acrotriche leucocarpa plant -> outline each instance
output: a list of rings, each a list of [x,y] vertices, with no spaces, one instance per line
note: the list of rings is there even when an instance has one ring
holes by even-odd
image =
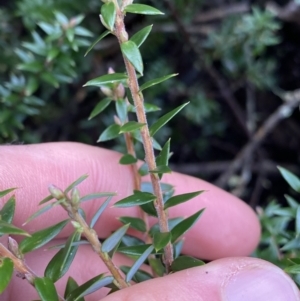
[[[99,142],[110,140],[123,134],[128,152],[122,156],[119,163],[131,166],[134,183],[134,190],[131,195],[115,203],[114,207],[123,207],[139,206],[141,218],[126,216],[119,219],[124,225],[118,229],[103,241],[99,239],[94,227],[115,194],[105,192],[95,193],[81,197],[77,186],[86,179],[87,175],[82,176],[64,190],[53,185],[49,186],[50,195],[40,202],[41,208],[28,219],[27,223],[56,206],[60,206],[67,212],[68,218],[48,228],[30,234],[12,224],[15,207],[14,196],[10,197],[0,212],[0,235],[21,235],[26,236],[19,244],[9,236],[9,247],[0,246],[2,261],[0,272],[0,293],[6,288],[12,277],[14,269],[32,285],[34,286],[42,300],[83,300],[85,296],[104,287],[111,288],[110,293],[127,287],[133,282],[139,282],[187,268],[204,264],[202,261],[188,256],[180,256],[183,243],[181,236],[199,219],[205,208],[186,218],[168,219],[168,209],[189,200],[203,192],[199,191],[173,196],[174,190],[172,186],[161,182],[163,175],[172,171],[168,165],[170,154],[170,138],[161,148],[154,138],[155,134],[171,119],[185,107],[185,103],[159,118],[149,128],[145,114],[158,110],[156,106],[145,102],[143,94],[145,90],[176,75],[172,74],[151,80],[140,86],[138,79],[143,76],[143,61],[139,48],[151,32],[152,26],[147,26],[129,37],[125,28],[124,19],[127,14],[159,15],[163,13],[150,5],[134,4],[132,0],[106,0],[101,7],[100,21],[107,30],[91,45],[86,54],[102,39],[109,34],[114,35],[118,41],[124,61],[125,69],[122,73],[116,73],[112,70],[107,74],[91,80],[83,86],[99,86],[106,97],[98,103],[90,115],[90,119],[98,115],[111,103],[115,104],[116,113],[113,124],[106,128],[99,138]],[[74,279],[70,277],[67,282],[64,296],[59,296],[55,288],[55,283],[67,272],[78,249],[81,244],[89,244],[107,266],[110,274],[103,273],[78,286]],[[26,265],[24,257],[27,253],[43,246],[54,238],[69,222],[74,226],[74,232],[63,245],[58,246],[59,250],[46,267],[43,278],[38,276]],[[104,199],[90,221],[86,219],[84,210],[80,207],[83,202],[99,198]],[[131,267],[125,266],[118,267],[114,262],[113,257],[116,251],[127,255],[136,260]],[[145,161],[142,165],[135,154],[135,143],[143,143]],[[143,233],[143,241],[126,234],[129,227]],[[152,275],[139,269],[145,262],[152,268]],[[148,220],[149,215],[157,218],[157,223],[150,228]],[[1,198],[15,189],[8,189],[0,193]],[[152,182],[142,182],[142,176],[148,175]],[[156,157],[154,149],[159,153]]]

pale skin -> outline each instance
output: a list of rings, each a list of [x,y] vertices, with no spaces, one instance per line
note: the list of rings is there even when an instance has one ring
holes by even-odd
[[[252,209],[235,197],[204,181],[184,175],[173,173],[164,177],[164,181],[174,185],[177,194],[200,190],[207,190],[203,194],[185,204],[174,207],[170,210],[170,216],[188,216],[202,208],[206,208],[202,217],[185,236],[184,253],[197,257],[212,260],[209,264],[139,284],[105,297],[107,291],[99,292],[85,298],[89,301],[101,300],[105,301],[134,300],[143,301],[178,300],[189,301],[195,300],[208,301],[258,301],[263,300],[282,301],[300,301],[300,295],[296,286],[288,276],[277,267],[265,261],[248,257],[258,244],[260,235],[260,228],[258,220]],[[89,177],[79,188],[82,195],[94,192],[108,191],[118,193],[113,202],[132,193],[133,181],[130,167],[118,165],[120,154],[99,148],[76,143],[50,143],[36,145],[0,146],[1,159],[0,172],[0,190],[18,186],[16,193],[17,206],[14,224],[20,227],[28,217],[38,209],[37,205],[48,193],[47,188],[48,184],[54,184],[63,189],[80,176],[87,173]],[[72,275],[79,284],[104,271],[105,267],[89,247],[83,245],[80,249],[68,274],[57,283],[58,290],[62,295],[67,276]],[[118,216],[140,216],[138,208],[134,207],[127,209],[108,208],[95,228],[100,238],[104,238],[121,225],[117,219]],[[0,301],[33,300],[38,298],[34,289],[24,280],[15,277],[6,292],[0,296]],[[56,208],[26,225],[25,229],[30,232],[44,228],[67,217],[65,212],[60,208]],[[26,256],[26,264],[41,277],[47,263],[56,251],[47,251],[43,248]],[[102,200],[88,202],[83,206],[89,218]],[[72,226],[67,226],[52,244],[60,242],[72,232]],[[129,260],[119,255],[116,258],[117,264],[130,264]]]

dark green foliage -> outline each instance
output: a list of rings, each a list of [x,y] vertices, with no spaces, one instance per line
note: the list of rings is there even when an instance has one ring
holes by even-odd
[[[0,258],[0,280],[1,278],[0,285],[0,295],[4,291],[10,282],[11,279],[13,275],[14,266],[12,260],[8,258]]]

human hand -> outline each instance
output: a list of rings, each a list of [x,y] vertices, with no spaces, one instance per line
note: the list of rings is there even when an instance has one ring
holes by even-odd
[[[160,278],[141,283],[103,298],[107,292],[102,290],[86,298],[86,300],[119,301],[134,300],[143,301],[168,300],[237,301],[284,300],[289,301],[300,300],[300,294],[295,284],[282,270],[265,261],[253,258],[241,257],[249,255],[255,248],[259,241],[260,231],[259,223],[253,211],[244,203],[235,197],[204,181],[175,173],[164,175],[163,182],[174,184],[176,194],[199,190],[207,191],[186,204],[179,205],[170,209],[170,216],[188,216],[202,208],[207,208],[199,221],[185,235],[184,253],[192,256],[215,260],[203,266],[182,271]],[[63,189],[82,174],[89,174],[89,179],[79,186],[82,195],[94,192],[115,191],[118,195],[113,201],[120,199],[132,193],[133,183],[130,167],[118,165],[119,153],[77,143],[48,143],[48,144],[13,146],[1,146],[0,190],[18,186],[16,193],[17,204],[14,224],[20,226],[37,208],[38,202],[48,194],[47,186],[52,183]],[[80,284],[107,270],[89,246],[81,246],[69,271],[56,285],[61,294],[64,289],[66,279],[70,274]],[[107,236],[120,225],[116,217],[125,215],[139,216],[138,207],[107,209],[95,227],[99,237]],[[15,277],[8,288],[0,297],[1,301],[33,300],[37,298],[37,292],[25,281]],[[49,226],[66,218],[64,210],[57,207],[24,226],[26,231],[32,232]],[[43,275],[45,267],[56,251],[46,251],[42,248],[25,256],[27,265],[39,275]],[[83,204],[89,218],[99,205],[99,201]],[[52,244],[57,244],[69,235],[72,230],[71,226],[65,228]],[[128,264],[130,260],[117,254],[116,264]]]

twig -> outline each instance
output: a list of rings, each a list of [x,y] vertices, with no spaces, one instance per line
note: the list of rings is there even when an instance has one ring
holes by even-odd
[[[283,93],[278,93],[278,96],[282,98],[285,102],[280,106],[278,107],[276,111],[272,113],[262,125],[256,132],[253,137],[241,150],[225,173],[220,176],[215,183],[217,185],[224,188],[227,183],[229,178],[240,168],[242,163],[249,153],[252,153],[263,141],[267,136],[277,125],[281,120],[286,118],[290,116],[293,111],[300,103],[300,89],[291,92]]]
[[[145,125],[140,129],[145,153],[145,161],[147,162],[149,170],[156,170],[156,164],[152,140],[149,130],[144,107],[144,101],[142,93],[139,92],[139,86],[135,69],[125,56],[123,56],[128,76],[128,85],[132,95],[136,109],[137,118],[139,123],[144,123]],[[167,213],[164,209],[164,205],[163,198],[158,175],[152,172],[150,176],[156,200],[154,202],[154,206],[157,212],[160,229],[161,232],[169,232],[168,219]],[[124,15],[118,7],[115,25],[115,34],[117,37],[120,44],[128,41],[128,35],[125,28],[124,19]],[[173,261],[173,248],[171,243],[168,243],[164,250],[164,261],[166,268],[168,274],[170,268]]]

